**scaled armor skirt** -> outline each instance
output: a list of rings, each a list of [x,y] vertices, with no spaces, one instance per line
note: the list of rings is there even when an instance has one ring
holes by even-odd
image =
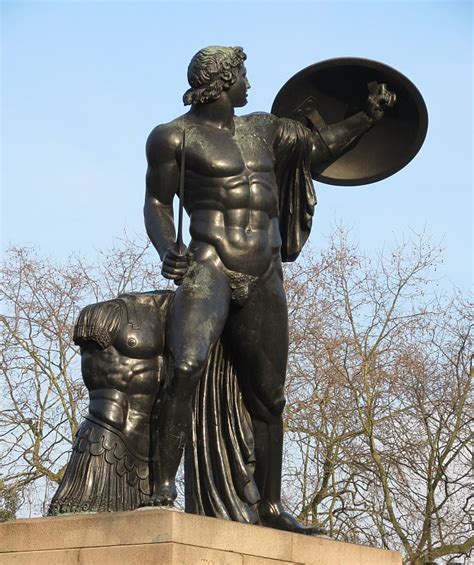
[[[83,512],[100,512],[132,510],[140,506],[143,500],[150,496],[149,461],[133,453],[127,446],[123,435],[116,429],[88,415],[78,430],[72,450],[72,454],[61,483],[51,502],[49,515]]]

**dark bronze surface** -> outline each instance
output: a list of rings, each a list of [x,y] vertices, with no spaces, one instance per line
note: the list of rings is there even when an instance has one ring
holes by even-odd
[[[278,116],[301,119],[293,113],[310,96],[313,100],[313,109],[317,109],[323,121],[327,123],[339,122],[358,109],[364,109],[368,93],[368,87],[373,82],[386,84],[388,89],[396,93],[396,103],[376,127],[369,131],[333,163],[319,165],[313,169],[313,177],[320,182],[337,185],[348,186],[367,184],[381,180],[395,173],[409,163],[421,148],[427,132],[428,118],[426,106],[420,92],[410,80],[398,71],[379,62],[357,58],[338,58],[317,63],[298,72],[284,85],[277,95],[272,106],[272,112]]]
[[[241,48],[210,47],[200,51],[192,60],[188,70],[190,89],[185,93],[184,102],[191,105],[189,112],[153,130],[147,142],[147,184],[144,213],[147,232],[163,261],[162,274],[179,284],[168,318],[167,337],[172,373],[160,410],[153,476],[153,494],[146,503],[152,505],[171,505],[176,495],[175,477],[184,446],[194,429],[194,442],[209,444],[211,437],[202,422],[202,418],[217,418],[220,410],[230,412],[232,404],[220,403],[221,408],[204,413],[199,424],[192,425],[193,400],[206,375],[210,351],[216,342],[223,340],[227,350],[225,357],[235,371],[246,409],[250,415],[255,457],[255,470],[250,481],[235,484],[243,497],[247,496],[238,485],[255,483],[259,495],[253,497],[260,523],[276,528],[310,534],[317,531],[313,528],[305,528],[284,510],[281,503],[281,477],[283,438],[282,416],[288,345],[287,308],[282,276],[281,261],[295,261],[309,234],[315,201],[310,168],[334,161],[352,144],[383,118],[385,108],[392,106],[395,96],[382,85],[375,83],[366,93],[364,106],[338,123],[311,130],[293,119],[282,119],[265,112],[236,117],[233,109],[246,105],[249,84],[244,63],[246,57]],[[214,442],[215,450],[210,454],[197,449],[194,454],[195,469],[204,470],[208,477],[222,477],[212,504],[206,505],[202,496],[195,507],[209,515],[225,515],[222,504],[230,479],[226,470],[234,459],[224,448],[236,435],[235,430]],[[184,182],[184,204],[189,215],[191,240],[188,250],[177,251],[172,205],[180,180]],[[238,520],[239,510],[234,499],[227,499],[228,515]],[[186,134],[186,165],[183,178],[183,138]],[[229,379],[220,379],[221,386],[230,386]],[[229,464],[221,466],[224,451]],[[200,466],[200,455],[206,458]]]
[[[324,90],[314,90],[311,75],[306,90],[289,88],[277,97],[280,113],[290,112],[290,119],[263,112],[237,117],[233,109],[246,105],[249,85],[244,64],[246,56],[241,48],[209,47],[197,53],[187,70],[191,88],[183,95],[190,112],[152,130],[147,143],[148,164],[144,213],[147,232],[162,260],[162,274],[179,286],[175,292],[133,294],[84,309],[75,328],[75,342],[81,346],[83,378],[90,392],[89,414],[79,431],[68,468],[52,504],[50,512],[131,509],[138,505],[171,506],[176,498],[175,477],[186,444],[186,511],[308,534],[322,533],[322,529],[302,526],[281,504],[284,390],[288,349],[288,316],[281,261],[295,261],[309,236],[316,201],[311,176],[316,171],[327,171],[365,145],[359,141],[408,117],[404,132],[413,132],[406,78],[396,82],[383,65],[359,74],[336,73],[333,85],[329,68]],[[182,206],[189,213],[191,241],[187,249],[182,242]],[[179,229],[176,235],[172,204],[177,193],[180,198]],[[383,117],[397,109],[398,85],[403,106],[396,120]],[[364,164],[365,183],[373,172],[373,160]],[[117,484],[102,497],[98,484]],[[393,163],[383,152],[383,172]],[[348,100],[338,98],[342,88]]]
[[[173,292],[159,292],[121,295],[117,299],[88,306],[83,309],[75,326],[74,341],[81,349],[81,364],[83,380],[89,392],[89,410],[77,433],[65,474],[47,512],[51,515],[79,512],[95,512],[133,510],[151,495],[150,466],[151,434],[156,427],[156,413],[159,406],[159,393],[163,388],[165,378],[164,347],[166,317]]]

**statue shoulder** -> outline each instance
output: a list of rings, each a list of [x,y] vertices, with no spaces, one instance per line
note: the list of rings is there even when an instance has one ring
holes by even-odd
[[[248,114],[242,117],[247,123],[255,125],[257,127],[277,127],[280,119],[276,116],[270,113],[264,112],[253,112],[255,113]]]
[[[255,112],[241,117],[242,122],[245,130],[250,130],[264,137],[271,143],[274,139],[279,127],[280,118],[272,114],[265,112]]]
[[[175,155],[176,150],[181,147],[183,127],[183,122],[181,118],[177,118],[177,119],[167,123],[156,126],[149,135],[146,144],[146,152],[148,160],[152,162],[160,156],[166,156]]]

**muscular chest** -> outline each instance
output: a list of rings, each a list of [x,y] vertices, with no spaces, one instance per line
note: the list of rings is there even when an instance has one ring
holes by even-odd
[[[207,126],[192,127],[187,130],[186,147],[186,166],[188,174],[202,176],[209,178],[227,178],[239,175],[249,175],[253,173],[268,173],[273,171],[274,164],[273,151],[262,135],[242,124],[236,123],[236,130],[234,134],[229,131]]]

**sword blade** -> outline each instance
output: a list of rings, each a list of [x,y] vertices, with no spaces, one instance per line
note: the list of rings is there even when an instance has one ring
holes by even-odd
[[[183,129],[182,141],[181,160],[180,168],[179,187],[179,207],[178,224],[176,244],[177,244],[178,252],[182,252],[184,250],[183,235],[183,221],[184,199],[184,191],[185,169],[185,130]]]

